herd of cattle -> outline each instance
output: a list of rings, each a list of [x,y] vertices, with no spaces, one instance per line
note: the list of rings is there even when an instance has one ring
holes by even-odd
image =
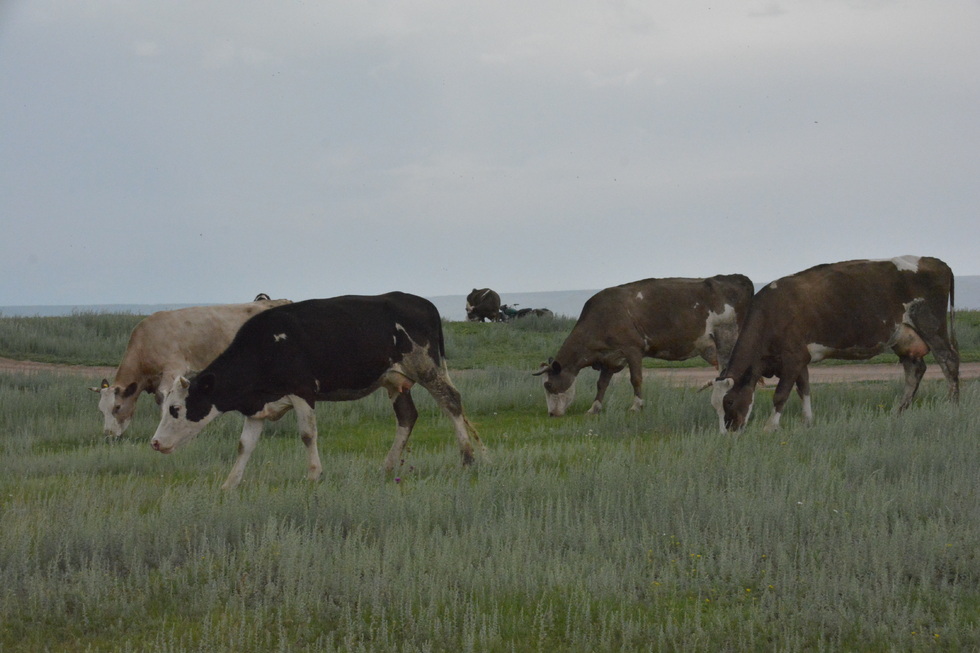
[[[501,299],[498,293],[488,288],[482,289],[473,289],[466,299],[466,313],[468,321],[482,322],[486,321],[495,322],[505,322],[530,316],[543,317],[554,317],[553,312],[546,308],[518,308],[501,303]]]
[[[543,376],[549,415],[562,416],[573,400],[577,373],[588,366],[599,371],[596,395],[589,412],[599,412],[612,375],[628,367],[634,394],[633,411],[642,408],[642,359],[648,357],[677,361],[699,356],[720,370],[710,395],[723,433],[743,428],[751,414],[755,388],[762,378],[778,377],[768,429],[775,429],[794,386],[802,400],[804,421],[813,421],[807,365],[826,358],[866,359],[889,349],[899,356],[906,375],[899,411],[910,406],[925,371],[924,357],[931,350],[947,381],[950,400],[959,399],[959,360],[953,328],[954,284],[951,268],[937,258],[907,256],[886,260],[858,260],[817,266],[772,282],[755,293],[752,282],[742,274],[723,275],[702,279],[649,279],[604,289],[589,299],[559,351],[533,374]],[[416,383],[427,390],[453,423],[464,465],[473,461],[473,446],[484,447],[464,413],[461,398],[447,372],[441,316],[433,304],[422,297],[395,292],[377,296],[350,296],[294,302],[259,296],[251,303],[187,308],[155,313],[136,325],[113,383],[105,379],[98,390],[106,435],[117,437],[129,426],[139,394],[152,393],[161,407],[161,419],[150,445],[165,454],[191,439],[220,414],[234,410],[246,416],[236,460],[223,488],[237,486],[266,420],[275,420],[294,409],[308,454],[308,478],[317,479],[321,473],[314,408],[316,402],[357,400],[383,387],[389,395],[397,421],[395,439],[384,463],[389,472],[398,464],[418,416],[410,391]],[[467,315],[472,320],[488,297],[500,308],[497,293],[475,289],[467,299]]]

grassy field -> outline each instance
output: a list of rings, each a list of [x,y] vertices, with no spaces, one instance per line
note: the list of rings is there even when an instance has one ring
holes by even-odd
[[[87,365],[116,366],[124,354],[131,330],[145,316],[129,314],[108,314],[80,313],[72,316],[50,317],[0,317],[0,356],[22,360]],[[509,323],[494,323],[444,322],[447,351],[452,369],[511,368],[533,370],[547,357],[555,354],[576,322],[572,318],[526,318]],[[980,311],[961,311],[956,314],[955,328],[962,361],[980,361]],[[697,358],[682,362],[670,362],[647,359],[644,364],[651,367],[701,366],[706,364],[702,359]],[[897,362],[897,356],[886,354],[876,358],[873,362]]]
[[[596,373],[584,373],[572,417],[548,419],[539,380],[527,375],[543,352],[523,352],[533,340],[547,351],[563,333],[531,323],[506,332],[507,325],[447,325],[447,343],[464,401],[490,452],[470,469],[461,469],[450,423],[421,390],[414,393],[422,413],[403,466],[390,476],[380,470],[394,432],[394,419],[383,393],[359,402],[318,406],[324,477],[318,484],[305,481],[305,456],[291,415],[269,428],[236,492],[218,490],[234,459],[241,416],[224,415],[184,449],[164,457],[147,446],[159,415],[145,398],[126,437],[106,443],[94,395],[85,388],[99,380],[70,375],[0,374],[0,651],[867,651],[980,650],[980,500],[978,496],[980,383],[964,382],[959,406],[948,405],[941,382],[925,382],[915,406],[900,417],[890,412],[901,390],[897,382],[815,386],[815,426],[801,427],[798,400],[790,401],[780,433],[762,433],[772,389],[761,389],[751,427],[738,436],[720,436],[706,394],[649,383],[642,413],[628,413],[630,386],[620,379],[611,387],[605,415],[586,417]],[[83,349],[73,335],[66,349]],[[97,362],[83,351],[76,362]]]

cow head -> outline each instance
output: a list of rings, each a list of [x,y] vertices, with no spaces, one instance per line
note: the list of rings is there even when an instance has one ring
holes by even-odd
[[[133,382],[124,388],[118,385],[110,385],[107,379],[103,379],[99,387],[89,387],[93,391],[98,392],[100,396],[98,406],[104,417],[104,436],[114,438],[119,437],[128,427],[134,414],[137,400],[139,395],[137,383]]]
[[[729,377],[724,377],[714,380],[711,401],[719,417],[719,425],[722,433],[740,430],[745,426],[751,414],[754,400],[754,384],[740,384],[736,387],[735,380]]]
[[[551,358],[547,363],[543,363],[537,372],[532,373],[536,376],[544,375],[544,386],[546,393],[546,399],[549,415],[553,417],[563,416],[575,397],[575,374],[563,369],[560,363]]]
[[[211,374],[203,374],[190,381],[181,375],[177,377],[162,404],[161,420],[151,441],[152,448],[162,453],[169,453],[194,437],[209,423],[222,413],[215,407],[212,398],[216,378]]]

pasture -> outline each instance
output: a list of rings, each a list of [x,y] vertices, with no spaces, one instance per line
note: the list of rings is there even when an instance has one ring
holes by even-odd
[[[581,374],[578,397],[568,418],[547,418],[540,381],[527,373],[557,348],[572,322],[530,321],[522,325],[447,324],[447,350],[468,412],[490,451],[470,469],[460,467],[451,425],[424,392],[414,393],[421,414],[404,463],[392,476],[380,471],[396,425],[383,392],[354,403],[322,404],[317,408],[324,476],[318,484],[304,481],[304,452],[291,414],[268,428],[237,491],[218,490],[234,458],[242,417],[226,414],[174,455],[161,456],[147,445],[159,417],[151,398],[143,398],[132,427],[118,442],[105,442],[92,386],[100,379],[68,374],[0,374],[0,651],[474,651],[975,650],[980,647],[980,498],[976,487],[980,458],[980,381],[964,381],[960,406],[946,404],[944,383],[924,382],[915,405],[901,417],[892,414],[900,383],[874,382],[814,387],[815,426],[801,427],[798,398],[790,401],[780,433],[762,433],[772,388],[760,389],[751,426],[738,436],[721,435],[706,394],[650,382],[644,389],[646,406],[640,414],[626,413],[632,391],[624,378],[613,381],[604,415],[586,417],[596,374]],[[136,316],[74,316],[55,326],[35,317],[17,326],[42,360],[114,365]],[[957,331],[965,359],[976,360],[980,322],[976,313],[960,313]],[[76,327],[122,345],[107,357],[85,347]],[[0,318],[0,355],[17,356],[7,320]]]

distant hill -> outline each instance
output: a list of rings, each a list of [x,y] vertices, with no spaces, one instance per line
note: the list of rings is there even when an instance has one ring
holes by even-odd
[[[499,290],[502,303],[521,308],[548,308],[558,315],[577,317],[585,303],[599,289],[582,290],[527,292],[512,293]],[[77,312],[104,312],[113,313],[126,312],[145,315],[158,311],[186,307],[192,304],[107,304],[103,305],[15,306],[0,306],[0,316],[49,316],[70,315]],[[960,310],[980,310],[980,276],[960,276],[955,279],[955,307]],[[457,321],[465,320],[465,294],[428,297],[437,307],[444,318]],[[763,285],[757,283],[757,289]]]

